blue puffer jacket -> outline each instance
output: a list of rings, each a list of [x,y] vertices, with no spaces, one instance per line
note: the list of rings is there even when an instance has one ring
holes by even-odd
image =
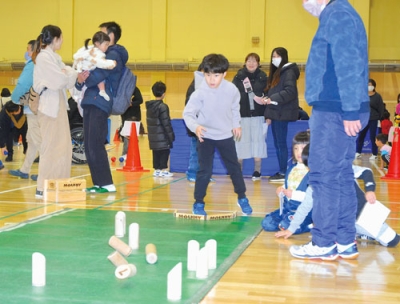
[[[117,44],[109,47],[106,54],[106,59],[114,60],[118,63],[115,68],[111,70],[97,68],[91,72],[84,85],[88,86],[81,104],[83,109],[89,105],[94,105],[109,114],[110,116],[112,107],[112,97],[116,95],[117,90],[124,66],[125,66],[129,56],[127,50],[122,46]],[[105,80],[106,82],[106,92],[110,97],[111,101],[107,101],[99,95],[99,90],[97,84]],[[77,83],[75,88],[81,89],[83,85],[79,86]]]
[[[369,98],[367,89],[369,72],[368,68],[367,39],[363,21],[347,0],[332,0],[321,13],[319,27],[313,40],[305,71],[306,81],[306,87],[305,98],[308,104],[317,110],[341,113],[344,120],[359,120],[359,113],[369,112]]]

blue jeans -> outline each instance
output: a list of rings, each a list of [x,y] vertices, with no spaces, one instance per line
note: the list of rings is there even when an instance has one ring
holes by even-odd
[[[281,216],[280,214],[280,210],[278,209],[266,215],[261,224],[265,231],[272,231],[287,230],[289,227],[293,217],[296,211],[291,211],[284,209]],[[295,234],[305,233],[310,231],[309,225],[312,223],[311,213],[305,218],[303,222],[300,226],[294,233]]]
[[[271,128],[273,136],[274,142],[279,165],[279,174],[285,175],[287,170],[288,154],[287,140],[288,128],[288,121],[284,121],[272,120],[271,123]]]
[[[199,169],[198,159],[197,146],[197,137],[191,137],[190,153],[189,160],[189,164],[188,169],[186,172],[187,179],[196,179],[197,172]]]
[[[313,243],[321,247],[329,247],[336,243],[346,245],[354,242],[356,231],[355,226],[357,207],[357,201],[354,183],[354,173],[352,167],[352,163],[354,159],[356,145],[356,137],[348,136],[345,132],[342,117],[340,113],[328,112],[313,110],[309,123],[311,135],[310,140],[310,147],[308,163],[310,170],[309,179],[309,183],[313,190],[313,207],[312,216],[314,227],[311,232]],[[363,128],[366,125],[369,117],[369,113],[364,113],[359,116]]]

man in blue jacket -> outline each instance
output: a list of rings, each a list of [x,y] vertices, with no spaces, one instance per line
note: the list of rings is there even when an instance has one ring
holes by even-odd
[[[78,77],[76,88],[80,89],[85,85],[87,86],[81,105],[83,109],[84,129],[84,137],[85,151],[93,183],[93,187],[87,188],[87,192],[102,193],[116,192],[109,165],[105,142],[108,132],[108,124],[107,119],[111,113],[113,92],[117,92],[119,82],[124,68],[128,60],[128,52],[123,46],[116,44],[121,36],[121,28],[116,22],[106,22],[99,26],[101,30],[109,35],[110,39],[110,45],[106,53],[106,59],[114,60],[117,62],[116,67],[111,70],[101,69],[96,69],[84,80]],[[105,100],[99,93],[97,84],[105,80],[106,82],[106,93],[111,97],[110,101]]]
[[[303,7],[315,16],[319,16],[319,26],[312,43],[306,67],[306,80],[305,99],[313,108],[309,124],[311,133],[309,163],[310,172],[309,183],[313,189],[314,206],[312,216],[314,224],[311,243],[301,246],[292,246],[289,251],[295,258],[333,260],[339,257],[346,259],[355,259],[359,255],[355,240],[355,226],[357,203],[355,188],[351,186],[354,182],[352,163],[355,153],[356,136],[367,123],[369,116],[369,99],[367,90],[368,78],[368,61],[366,33],[362,19],[347,0],[303,0]]]
[[[28,146],[23,164],[20,169],[7,171],[9,174],[24,179],[28,179],[30,170],[40,148],[41,142],[41,138],[39,125],[37,115],[33,114],[28,105],[24,105],[24,114],[26,114],[28,127],[27,134],[27,138]],[[20,75],[16,86],[12,93],[11,98],[12,102],[20,105],[20,100],[29,90],[33,82],[33,74],[34,64],[31,58],[31,56],[35,46],[36,40],[32,40],[28,42],[25,58],[27,61]],[[37,180],[37,175],[35,174],[30,176],[33,180]]]

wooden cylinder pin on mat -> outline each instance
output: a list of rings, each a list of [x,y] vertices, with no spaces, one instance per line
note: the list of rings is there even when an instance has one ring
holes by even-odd
[[[156,247],[155,245],[150,243],[151,244],[147,244],[145,249],[146,255],[146,261],[150,264],[154,264],[156,263],[158,258],[157,255]]]
[[[132,252],[132,250],[128,245],[118,238],[114,236],[112,236],[109,240],[109,245],[116,250],[125,256],[129,256]]]
[[[116,251],[112,253],[107,257],[110,262],[112,263],[117,267],[121,265],[128,264],[128,263],[124,257],[117,251]]]
[[[136,275],[137,271],[136,266],[132,264],[128,264],[124,265],[121,265],[116,268],[115,272],[115,276],[119,279],[125,279],[133,276]]]

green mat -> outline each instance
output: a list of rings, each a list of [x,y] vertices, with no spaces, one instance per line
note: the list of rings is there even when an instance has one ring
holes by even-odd
[[[114,251],[107,243],[114,232],[114,222],[116,211],[88,210],[72,210],[38,221],[26,224],[12,230],[0,232],[0,275],[1,279],[0,290],[1,303],[121,303],[170,303],[167,299],[167,274],[177,263],[182,262],[182,300],[172,303],[198,303],[214,285],[260,232],[260,218],[240,217],[231,220],[203,221],[177,219],[170,213],[125,212],[127,226],[135,221],[140,227],[140,248],[125,259],[138,267],[136,276],[123,280],[117,279],[114,274],[115,267],[106,257]],[[186,270],[187,256],[187,242],[192,239],[197,240],[202,248],[207,240],[214,238],[217,242],[217,269],[210,271],[208,279],[202,280],[196,279],[195,273]],[[46,256],[46,287],[32,287],[31,259],[33,252],[40,252]],[[153,243],[157,246],[158,262],[152,266],[145,261],[145,247],[147,243]],[[128,235],[121,239],[128,243]]]

